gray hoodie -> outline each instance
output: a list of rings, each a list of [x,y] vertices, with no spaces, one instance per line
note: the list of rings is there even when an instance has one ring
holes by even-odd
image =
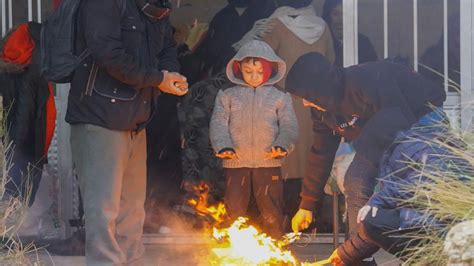
[[[228,168],[241,168],[280,167],[283,159],[265,159],[266,152],[275,146],[280,146],[291,152],[297,139],[298,129],[297,119],[293,107],[291,96],[277,89],[273,85],[284,77],[286,66],[284,61],[276,55],[270,46],[264,42],[253,40],[244,45],[227,65],[226,72],[229,80],[237,85],[218,93],[210,125],[210,137],[213,148],[217,152],[224,148],[234,148],[238,158],[223,160],[223,167]],[[241,61],[247,57],[259,57],[274,63],[276,69],[268,81],[256,88],[249,86],[241,79],[235,76],[232,67],[235,61]]]

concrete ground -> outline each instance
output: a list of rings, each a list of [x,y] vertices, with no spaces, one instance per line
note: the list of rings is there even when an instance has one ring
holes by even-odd
[[[212,264],[204,259],[209,250],[206,245],[198,244],[152,244],[146,246],[145,261],[145,265],[150,266],[158,265],[177,266],[207,266]],[[299,244],[290,247],[294,254],[300,261],[308,261],[312,262],[325,259],[332,253],[332,244]],[[78,266],[85,265],[85,257],[68,257],[54,256],[50,257],[44,252],[40,251],[39,258],[45,265]],[[383,251],[379,251],[375,257],[378,265],[395,266],[400,265],[400,261],[396,260],[393,256]]]

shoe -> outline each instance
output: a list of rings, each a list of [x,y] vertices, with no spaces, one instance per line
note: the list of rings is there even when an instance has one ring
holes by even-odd
[[[70,236],[69,238],[51,243],[45,247],[48,251],[56,255],[63,256],[85,256],[85,229],[79,229]]]

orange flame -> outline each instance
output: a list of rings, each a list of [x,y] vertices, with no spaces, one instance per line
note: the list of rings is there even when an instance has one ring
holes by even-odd
[[[198,194],[199,200],[193,199],[189,199],[188,202],[191,206],[194,206],[198,214],[205,216],[209,216],[213,218],[216,223],[221,223],[227,218],[227,214],[224,203],[220,202],[216,205],[209,205],[209,186],[203,183],[199,185],[193,186],[194,191]]]
[[[263,233],[258,232],[256,228],[248,224],[248,218],[240,217],[229,227],[222,229],[213,228],[213,237],[220,242],[224,242],[224,246],[212,249],[213,253],[217,256],[219,265],[270,265],[275,264],[296,265],[296,260],[289,250],[283,248],[290,243],[288,239],[281,241],[275,240]]]
[[[281,265],[297,265],[296,260],[290,251],[285,249],[286,246],[299,238],[300,234],[291,233],[284,236],[282,240],[276,240],[265,234],[260,232],[254,227],[248,224],[248,218],[243,217],[239,217],[227,228],[213,228],[213,237],[217,242],[212,249],[213,254],[217,260],[212,260],[211,265],[272,265],[276,264]],[[225,206],[221,201],[214,205],[209,205],[209,186],[205,184],[201,184],[193,187],[198,197],[188,200],[188,203],[193,206],[200,215],[212,217],[217,226],[229,218],[226,211]]]

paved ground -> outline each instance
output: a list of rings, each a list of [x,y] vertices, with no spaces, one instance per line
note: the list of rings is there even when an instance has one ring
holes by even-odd
[[[162,244],[155,244],[151,245],[146,245],[145,264],[151,266],[157,265],[176,266],[207,266],[211,264],[203,259],[208,250],[205,245],[190,245],[182,244],[178,245]],[[332,251],[332,245],[328,244],[307,244],[309,245],[294,246],[291,248],[298,259],[302,261],[311,261],[326,259]],[[58,257],[60,256],[49,257],[44,252],[40,252],[40,259],[45,265],[76,266],[85,265],[85,261],[84,257]],[[376,255],[376,260],[379,265],[392,266],[400,265],[400,262],[387,253],[380,251]]]

